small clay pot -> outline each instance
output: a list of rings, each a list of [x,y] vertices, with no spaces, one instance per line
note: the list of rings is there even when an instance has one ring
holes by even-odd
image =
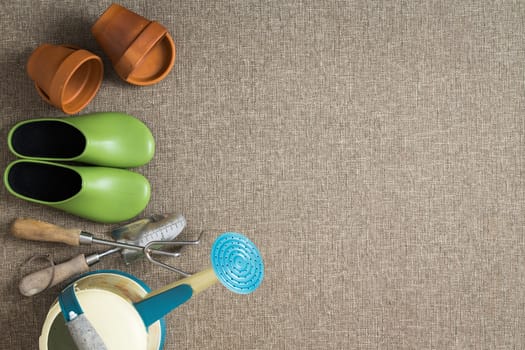
[[[127,82],[136,85],[152,85],[164,79],[173,66],[176,52],[173,40],[166,28],[157,22],[149,20],[117,4],[112,4],[98,19],[91,29],[93,35],[103,50],[109,57],[118,75]]]
[[[82,110],[93,99],[100,87],[103,77],[103,64],[101,58],[86,50],[64,45],[57,45],[43,44],[33,51],[27,63],[27,71],[41,97],[47,102],[59,108],[66,114],[75,114]]]

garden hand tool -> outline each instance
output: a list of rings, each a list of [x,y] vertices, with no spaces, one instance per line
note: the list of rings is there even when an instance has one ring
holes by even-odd
[[[152,247],[164,247],[174,240],[182,231],[186,225],[186,220],[182,215],[172,214],[166,217],[161,215],[155,215],[147,219],[140,220],[115,229],[111,231],[111,235],[117,242],[129,243],[146,247],[148,244],[148,249]],[[144,250],[141,251],[128,249],[122,249],[120,252],[124,262],[128,265],[144,256]],[[148,243],[155,241],[155,244]]]
[[[26,296],[32,296],[67,279],[71,276],[85,272],[102,258],[113,253],[120,251],[123,259],[128,264],[143,256],[143,251],[147,248],[149,257],[151,244],[146,248],[142,246],[152,240],[156,242],[155,246],[162,246],[165,242],[176,238],[182,231],[187,223],[183,215],[170,215],[166,217],[159,215],[155,215],[149,218],[139,220],[113,230],[112,235],[127,238],[123,238],[117,242],[142,247],[140,250],[130,249],[127,245],[125,250],[119,246],[101,253],[97,253],[86,256],[82,254],[66,262],[37,271],[24,277],[19,284],[19,291]],[[27,227],[36,220],[18,219],[12,224],[12,231],[15,236],[30,239],[36,239],[35,227]],[[50,227],[48,223],[37,222],[39,227],[60,232],[65,229],[57,227]],[[48,232],[44,240],[57,237]],[[161,252],[167,253],[171,256],[179,256],[179,252]]]

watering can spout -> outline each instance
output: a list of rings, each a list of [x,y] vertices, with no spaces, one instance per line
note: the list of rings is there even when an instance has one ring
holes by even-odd
[[[185,284],[175,287],[153,297],[145,299],[133,305],[143,320],[146,328],[153,324],[168,313],[184,303],[191,298],[193,292],[190,286]]]
[[[147,327],[160,319],[168,313],[190,299],[193,295],[201,292],[220,281],[226,287],[235,293],[246,294],[253,292],[261,283],[264,273],[264,266],[259,252],[255,245],[246,237],[237,233],[229,232],[221,235],[214,243],[212,248],[211,259],[212,266],[195,274],[161,288],[148,294],[146,298],[134,304],[136,309]]]
[[[211,259],[212,266],[195,274],[161,288],[148,294],[145,299],[133,304],[147,328],[167,314],[187,301],[195,294],[199,293],[220,281],[224,286],[235,293],[246,294],[253,292],[262,281],[264,273],[264,266],[257,247],[246,237],[237,233],[229,232],[221,235],[214,243],[212,248]]]
[[[208,268],[189,277],[177,281],[150,293],[141,301],[134,303],[134,306],[140,315],[147,327],[154,323],[170,312],[190,299],[193,295],[197,294],[210,287],[218,281],[212,268]]]

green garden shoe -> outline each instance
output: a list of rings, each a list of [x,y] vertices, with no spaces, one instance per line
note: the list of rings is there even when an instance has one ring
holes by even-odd
[[[73,161],[103,166],[124,168],[141,166],[150,161],[154,155],[155,145],[154,139],[148,127],[138,119],[127,114],[114,112],[104,112],[64,118],[54,118],[32,119],[18,123],[10,131],[8,137],[8,147],[17,157],[22,158],[51,161]]]
[[[15,196],[28,201],[47,205],[90,220],[107,223],[116,223],[130,219],[139,214],[148,204],[150,197],[150,185],[147,179],[140,174],[122,169],[104,167],[74,166],[34,160],[17,160],[8,165],[4,174],[4,183],[9,192]]]

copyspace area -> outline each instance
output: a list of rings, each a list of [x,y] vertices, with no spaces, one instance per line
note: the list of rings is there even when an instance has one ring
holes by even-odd
[[[3,35],[0,40],[0,163],[3,169],[14,159],[5,142],[10,127],[29,118],[63,116],[59,110],[42,102],[24,69],[31,51],[42,43],[67,43],[88,49],[104,58],[104,79],[99,92],[83,112],[120,111],[137,117],[150,128],[156,140],[156,153],[150,164],[134,169],[151,181],[152,197],[143,214],[182,212],[188,220],[187,239],[193,239],[201,229],[210,230],[199,248],[187,248],[181,257],[169,262],[193,272],[209,265],[208,256],[213,240],[224,231],[239,231],[257,243],[265,262],[265,278],[259,290],[248,296],[237,296],[217,284],[167,316],[168,331],[165,349],[516,349],[525,348],[525,192],[524,188],[525,130],[525,5],[518,1],[485,2],[297,1],[124,1],[120,4],[165,25],[173,36],[178,53],[171,73],[159,84],[143,87],[131,86],[120,79],[90,33],[90,27],[111,1],[5,0],[0,5]],[[58,244],[29,242],[10,237],[7,226],[16,217],[29,217],[89,231],[106,238],[114,225],[102,225],[16,198],[0,187],[0,280],[0,349],[36,349],[41,325],[61,286],[29,299],[18,294],[19,277],[37,267],[23,263],[33,255],[50,254],[58,263],[83,252],[103,251],[103,247],[73,248]],[[117,269],[134,274],[156,289],[181,277],[143,260],[127,267],[117,255],[107,258],[92,269]]]

